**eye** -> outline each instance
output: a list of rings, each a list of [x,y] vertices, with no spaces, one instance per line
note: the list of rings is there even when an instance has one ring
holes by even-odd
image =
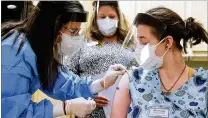
[[[147,43],[147,41],[145,41],[145,38],[143,38],[140,40],[141,44],[146,45]]]
[[[78,34],[80,30],[81,29],[77,29],[75,30],[71,30],[72,35],[74,36]]]
[[[110,19],[114,19],[116,17],[114,16],[109,16]]]
[[[103,16],[102,15],[101,19],[105,19],[107,17]]]
[[[105,19],[107,17],[105,15],[101,14],[99,16],[98,14],[98,19]]]
[[[66,30],[72,34],[72,36],[75,36],[79,33],[80,29],[72,29],[65,27],[63,28],[68,29]]]
[[[141,36],[142,37],[137,37],[137,40],[140,44],[145,45],[148,43],[145,41],[145,37]]]

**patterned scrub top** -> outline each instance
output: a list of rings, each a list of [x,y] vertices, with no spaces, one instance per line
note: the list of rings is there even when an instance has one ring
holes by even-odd
[[[137,68],[130,72],[129,73],[130,77],[129,90],[131,101],[130,108],[129,106],[128,118],[150,118],[149,115],[149,111],[151,107],[155,105],[162,104],[169,106],[169,118],[208,118],[208,71],[204,70],[201,66],[201,68],[196,69],[196,71],[190,79],[182,86],[178,89],[176,90],[168,96],[165,96],[161,95],[161,86],[160,81],[159,74],[157,70],[150,70],[148,71],[141,68]],[[154,105],[151,105],[152,102]]]
[[[117,64],[121,64],[129,68],[133,66],[137,66],[137,64],[135,60],[132,52],[131,49],[126,49],[126,48],[121,51],[121,45],[115,42],[105,42],[101,45],[103,46],[96,45],[88,46],[83,47],[81,50],[71,57],[68,60],[69,69],[81,77],[90,76],[94,76],[100,74],[101,74],[107,71],[110,65]],[[96,108],[91,114],[86,117],[88,118],[105,118],[104,110],[101,108]]]

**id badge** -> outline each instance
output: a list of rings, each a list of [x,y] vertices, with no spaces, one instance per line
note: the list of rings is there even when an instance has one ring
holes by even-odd
[[[149,118],[170,118],[170,112],[171,104],[164,104],[154,103],[150,102],[148,106],[148,111],[149,109],[148,114]]]

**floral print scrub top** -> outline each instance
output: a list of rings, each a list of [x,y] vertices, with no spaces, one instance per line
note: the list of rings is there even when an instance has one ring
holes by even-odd
[[[166,105],[161,107],[169,109],[168,115],[169,117],[167,118],[208,118],[208,71],[204,70],[201,66],[201,68],[196,69],[196,71],[193,75],[183,86],[176,90],[168,96],[161,95],[162,90],[161,89],[161,85],[159,77],[159,74],[157,70],[150,70],[148,71],[141,68],[137,68],[131,71],[129,71],[130,80],[129,87],[129,92],[131,100],[131,102],[128,113],[128,118],[153,118],[149,116],[151,107],[152,108],[154,108],[154,105],[158,106],[159,105]]]

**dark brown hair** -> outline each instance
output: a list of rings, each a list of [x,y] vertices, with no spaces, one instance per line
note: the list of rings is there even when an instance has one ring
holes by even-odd
[[[116,34],[118,37],[118,41],[121,45],[122,44],[129,30],[129,25],[124,15],[121,13],[118,2],[116,1],[99,1],[99,7],[104,6],[109,6],[113,8],[116,12],[118,16],[119,20],[118,25],[118,30],[117,28]],[[94,11],[90,19],[88,28],[87,32],[88,39],[92,40],[96,40],[101,41],[101,38],[102,40],[104,36],[99,32],[97,24],[97,9],[96,11],[97,5],[97,1],[94,1],[93,3]]]
[[[39,77],[42,85],[44,89],[49,89],[50,91],[53,87],[55,83],[57,77],[58,69],[58,63],[54,58],[53,53],[53,49],[54,43],[59,32],[63,25],[64,25],[69,22],[69,20],[68,13],[75,12],[84,12],[83,6],[77,1],[40,1],[37,6],[37,7],[34,8],[32,12],[28,18],[22,21],[18,22],[8,22],[2,25],[1,29],[1,33],[2,39],[0,40],[5,40],[12,34],[16,31],[18,31],[18,35],[15,37],[15,41],[17,40],[21,33],[25,33],[26,34],[26,38],[22,40],[17,53],[18,54],[21,50],[25,42],[28,40],[37,58],[37,65]]]
[[[171,10],[167,8],[163,7],[158,7],[148,10],[146,13],[148,14],[159,20],[167,26],[165,33],[160,32],[156,31],[155,33],[157,38],[160,38],[160,40],[169,35],[172,36],[176,44],[176,47],[180,49],[181,50],[183,49],[186,54],[187,41],[191,40],[193,45],[196,45],[202,42],[203,41],[207,43],[208,45],[208,34],[200,23],[195,21],[195,19],[191,17],[183,21],[181,17],[178,14]],[[183,45],[182,47],[180,43],[181,39],[183,39]]]

